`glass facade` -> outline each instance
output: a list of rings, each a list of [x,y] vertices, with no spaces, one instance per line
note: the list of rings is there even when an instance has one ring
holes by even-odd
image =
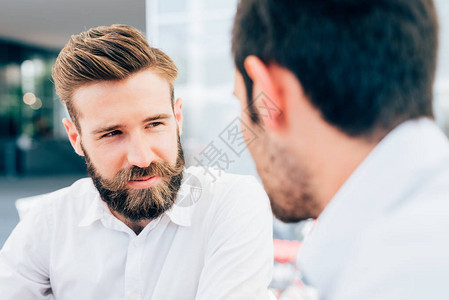
[[[64,155],[68,143],[60,123],[62,118],[65,114],[65,110],[55,94],[54,86],[51,80],[51,69],[59,51],[39,48],[6,41],[0,41],[0,169],[0,174],[13,175],[59,171],[64,172],[81,171],[78,167],[72,168],[71,163],[64,165],[58,159],[74,158],[71,154]],[[76,167],[79,162],[75,162]],[[57,154],[52,153],[55,150]]]
[[[58,52],[54,52],[5,42],[0,42],[0,56],[2,59],[0,65],[0,138],[13,138],[22,134],[32,137],[48,137],[53,135],[54,90],[51,80],[51,67]]]

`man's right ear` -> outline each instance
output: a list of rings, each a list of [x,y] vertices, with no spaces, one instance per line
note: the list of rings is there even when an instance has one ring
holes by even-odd
[[[81,138],[76,127],[72,122],[65,118],[62,121],[62,122],[65,128],[70,141],[72,146],[77,154],[81,156],[85,156],[81,146]]]

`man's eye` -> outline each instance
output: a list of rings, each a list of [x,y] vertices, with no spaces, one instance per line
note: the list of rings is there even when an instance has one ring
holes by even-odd
[[[147,127],[156,127],[162,125],[162,122],[153,122],[149,124],[148,123]]]
[[[110,137],[120,134],[121,132],[117,130],[110,132],[103,135],[102,138],[106,137]]]

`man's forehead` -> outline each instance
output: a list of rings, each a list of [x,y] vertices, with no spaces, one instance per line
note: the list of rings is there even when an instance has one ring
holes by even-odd
[[[85,84],[75,89],[72,95],[72,104],[80,113],[80,107],[92,105],[110,105],[119,100],[121,101],[139,99],[151,101],[158,105],[161,101],[171,105],[172,97],[169,82],[155,73],[150,71],[142,71],[132,76],[121,80],[97,81]]]
[[[147,92],[152,90],[156,90],[160,92],[167,92],[167,97],[170,97],[170,82],[157,73],[150,70],[144,70],[131,75],[123,79],[111,80],[98,80],[85,83],[77,87],[73,92],[72,99],[83,99],[85,94],[94,94],[99,97],[103,94],[107,94],[112,90],[126,90],[137,91],[141,90]]]
[[[169,83],[158,75],[151,72],[142,72],[136,76],[124,80],[102,81],[90,83],[77,88],[73,94],[72,101],[72,106],[76,114],[79,121],[86,119],[91,123],[103,122],[131,115],[143,120],[151,115],[166,114],[172,113],[173,106],[171,93]]]

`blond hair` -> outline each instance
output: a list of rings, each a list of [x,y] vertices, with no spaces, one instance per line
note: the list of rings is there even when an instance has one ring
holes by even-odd
[[[177,68],[173,61],[164,53],[158,49],[150,47],[143,34],[135,28],[125,25],[115,24],[110,26],[102,26],[90,29],[77,35],[72,35],[69,41],[59,54],[53,67],[52,74],[57,93],[67,108],[70,116],[79,130],[78,117],[72,98],[76,89],[87,84],[100,81],[122,80],[139,71],[148,69],[153,71],[168,81],[170,87],[172,102],[174,97],[174,90],[173,86],[177,76]]]

